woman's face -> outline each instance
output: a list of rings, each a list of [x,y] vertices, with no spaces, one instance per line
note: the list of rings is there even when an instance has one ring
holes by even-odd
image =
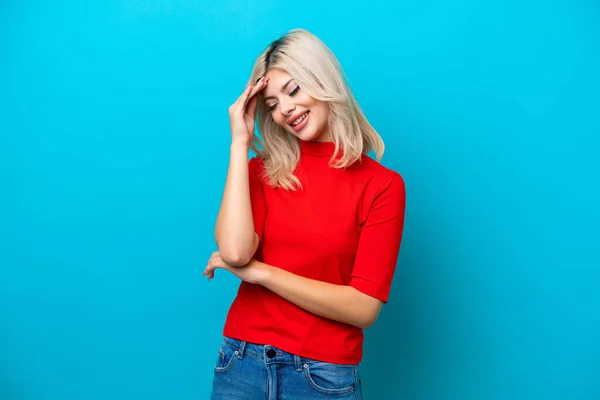
[[[329,108],[328,103],[314,99],[303,91],[289,73],[278,69],[270,69],[265,76],[269,79],[266,87],[263,91],[265,106],[270,113],[275,122],[293,135],[304,141],[332,141],[333,139],[327,127]]]

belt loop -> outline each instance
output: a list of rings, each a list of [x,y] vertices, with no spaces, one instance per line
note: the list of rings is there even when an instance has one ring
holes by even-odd
[[[297,372],[301,372],[302,370],[302,361],[300,356],[296,355],[294,355],[294,359],[295,365],[297,369]]]
[[[246,341],[240,341],[240,345],[238,351],[238,359],[240,359],[240,361],[243,357],[245,349],[245,347],[247,343]]]

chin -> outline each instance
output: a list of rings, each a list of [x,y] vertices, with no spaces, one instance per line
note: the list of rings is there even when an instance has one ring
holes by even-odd
[[[308,126],[307,127],[299,132],[291,132],[294,136],[303,141],[317,141],[321,136],[322,131],[320,130],[310,129],[313,127]]]
[[[303,141],[316,141],[321,136],[317,133],[300,133],[295,135],[297,138]]]

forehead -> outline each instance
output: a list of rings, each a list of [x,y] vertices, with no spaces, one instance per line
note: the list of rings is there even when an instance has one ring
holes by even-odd
[[[278,69],[272,69],[267,72],[265,76],[269,78],[269,81],[266,88],[264,89],[263,93],[265,96],[274,95],[280,91],[283,85],[285,85],[292,77],[288,72]]]

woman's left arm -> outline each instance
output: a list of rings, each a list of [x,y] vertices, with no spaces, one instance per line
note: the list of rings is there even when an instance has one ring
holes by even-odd
[[[371,205],[368,216],[362,227],[350,279],[348,285],[340,285],[314,280],[293,274],[285,270],[257,262],[255,267],[258,271],[259,283],[289,301],[308,311],[323,317],[364,328],[370,327],[376,320],[384,302],[387,302],[399,252],[404,223],[406,197],[404,181],[399,174],[393,174],[379,189]]]
[[[365,329],[370,327],[376,319],[383,304],[381,300],[367,295],[350,286],[333,284],[304,277],[292,273],[288,271],[253,260],[254,265],[259,271],[259,279],[258,283],[296,305],[310,312],[319,316],[359,327]]]
[[[222,260],[219,253],[214,252],[203,274],[208,276],[209,280],[213,278],[215,269],[225,269],[246,282],[261,285],[307,311],[322,317],[360,327],[364,329],[370,327],[376,319],[383,304],[381,300],[367,295],[350,286],[333,284],[304,277],[254,259],[248,264],[244,266],[231,266]]]

